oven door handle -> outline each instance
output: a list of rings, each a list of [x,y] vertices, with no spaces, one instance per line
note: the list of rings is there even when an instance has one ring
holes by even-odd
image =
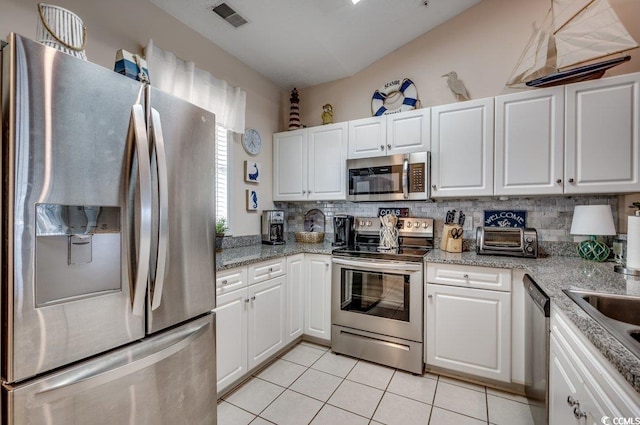
[[[422,263],[391,262],[381,262],[365,260],[351,260],[340,258],[333,258],[332,260],[333,264],[352,267],[361,270],[390,271],[395,271],[422,272]]]

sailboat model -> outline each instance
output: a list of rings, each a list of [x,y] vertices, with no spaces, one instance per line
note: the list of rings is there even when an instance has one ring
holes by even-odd
[[[542,87],[600,78],[606,70],[629,60],[630,56],[619,56],[624,52],[639,47],[638,43],[633,39],[623,25],[607,0],[552,0],[552,6],[539,30],[529,42],[507,84],[509,86],[515,86],[523,83],[533,87]]]

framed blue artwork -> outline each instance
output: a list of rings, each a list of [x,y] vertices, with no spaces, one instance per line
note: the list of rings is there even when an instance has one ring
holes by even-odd
[[[257,190],[253,189],[247,189],[246,192],[246,210],[249,211],[254,211],[258,210],[259,202],[259,196]]]
[[[250,183],[259,183],[261,171],[261,167],[259,163],[251,160],[245,160],[244,162],[245,178],[245,182]]]

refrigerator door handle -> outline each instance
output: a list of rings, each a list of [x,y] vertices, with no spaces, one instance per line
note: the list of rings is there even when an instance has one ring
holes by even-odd
[[[140,104],[132,105],[131,118],[129,129],[129,138],[135,140],[135,149],[138,159],[138,170],[140,205],[140,222],[138,256],[136,267],[136,276],[133,290],[132,309],[132,315],[142,316],[144,312],[149,266],[151,242],[152,212],[152,199],[150,159],[144,109]]]
[[[95,367],[90,369],[82,368],[77,372],[54,377],[41,383],[39,390],[34,397],[34,404],[44,404],[83,392],[135,373],[172,356],[185,348],[200,336],[212,324],[208,321],[204,323],[194,323],[177,333],[168,335],[163,338],[157,344],[141,343],[127,350],[117,353],[101,362]]]
[[[158,236],[157,257],[155,279],[152,289],[152,298],[151,307],[153,311],[160,306],[162,297],[165,274],[168,242],[169,237],[168,230],[168,176],[166,154],[162,130],[160,115],[158,110],[151,108],[151,133],[153,140],[153,144],[156,150],[158,183],[159,189],[159,217]]]

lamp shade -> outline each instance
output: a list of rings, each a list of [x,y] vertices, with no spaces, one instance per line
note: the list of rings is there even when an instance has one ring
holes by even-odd
[[[588,205],[584,206],[575,206],[571,229],[570,233],[574,235],[616,235],[611,208],[609,205]]]

